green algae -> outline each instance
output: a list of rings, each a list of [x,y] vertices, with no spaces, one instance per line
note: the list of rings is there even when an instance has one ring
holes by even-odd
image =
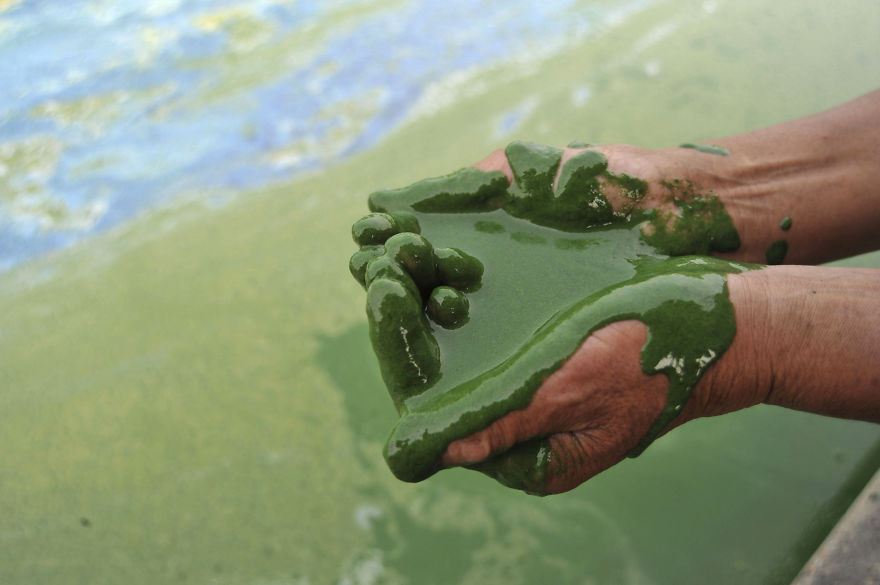
[[[788,241],[780,239],[773,242],[769,245],[765,253],[766,261],[768,265],[778,265],[783,263],[788,250]]]
[[[785,216],[780,222],[780,227],[783,231],[787,231],[791,228],[792,224],[792,220],[791,217]]]
[[[641,201],[647,193],[648,189],[648,183],[642,179],[624,173],[616,174],[610,172],[606,175],[610,183],[621,187],[623,196],[633,201]]]
[[[435,248],[434,253],[438,280],[458,289],[469,292],[479,288],[484,270],[482,263],[473,257],[456,248]]]
[[[673,180],[663,183],[670,194],[669,199],[678,210],[678,214],[653,208],[644,212],[649,219],[650,227],[645,233],[646,240],[669,255],[698,254],[706,255],[712,252],[728,252],[738,249],[741,241],[729,215],[724,210],[723,205],[716,195],[700,193],[690,181]]]
[[[534,439],[517,445],[500,457],[495,457],[476,465],[468,467],[490,476],[503,485],[534,495],[544,495],[546,478],[549,471],[552,454],[548,439]]]
[[[648,325],[650,339],[643,349],[642,362],[645,374],[664,373],[669,379],[668,403],[647,434],[631,452],[632,457],[640,454],[679,414],[701,374],[721,355],[734,338],[733,309],[727,298],[724,274],[746,270],[746,266],[700,257],[684,257],[660,261],[645,270],[645,275],[591,295],[553,318],[515,353],[484,374],[457,387],[436,392],[430,390],[407,401],[407,413],[393,430],[386,449],[386,458],[397,476],[410,481],[422,480],[436,470],[436,462],[450,440],[468,435],[508,412],[526,407],[539,384],[572,354],[590,333],[612,322],[627,319],[640,319]],[[541,488],[529,484],[529,491],[538,492]]]
[[[707,145],[692,143],[681,143],[679,147],[698,151],[702,153],[720,156],[729,156],[730,152],[726,149],[717,145]]]
[[[469,435],[511,411],[525,407],[542,381],[568,358],[592,332],[612,322],[632,318],[643,320],[651,333],[642,353],[642,368],[647,374],[664,373],[669,380],[668,404],[630,455],[637,456],[678,416],[700,376],[728,347],[735,332],[733,310],[727,297],[726,275],[752,268],[748,265],[694,255],[737,248],[740,239],[721,203],[711,194],[700,193],[690,182],[665,185],[676,210],[663,213],[631,207],[626,214],[614,210],[603,193],[609,184],[644,196],[648,185],[639,178],[609,174],[605,156],[589,149],[569,159],[560,171],[562,150],[515,141],[505,149],[515,177],[510,186],[501,173],[467,169],[400,189],[373,193],[368,200],[372,213],[357,224],[369,224],[373,217],[405,211],[415,213],[426,249],[427,242],[459,246],[459,266],[480,262],[480,269],[460,281],[447,275],[438,280],[440,261],[426,253],[400,272],[387,268],[389,252],[372,259],[367,269],[368,305],[372,341],[384,379],[401,415],[386,444],[385,458],[397,478],[418,482],[437,471],[440,455],[451,441]],[[516,447],[498,459],[474,467],[505,483],[532,493],[541,493],[548,445],[540,441]],[[384,268],[376,290],[369,279],[372,265]],[[360,241],[371,254],[376,243],[367,236]],[[396,233],[384,246],[393,240],[410,236]]]
[[[458,328],[467,322],[469,307],[469,303],[466,296],[461,292],[450,286],[439,286],[432,291],[427,302],[427,312],[434,322],[448,329]]]

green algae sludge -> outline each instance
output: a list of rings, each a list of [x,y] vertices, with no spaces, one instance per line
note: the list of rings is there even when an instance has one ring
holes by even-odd
[[[420,481],[439,470],[439,459],[449,442],[470,435],[513,410],[524,408],[544,379],[574,353],[590,333],[614,321],[636,318],[647,324],[650,334],[642,352],[642,368],[647,374],[664,373],[669,380],[667,405],[630,455],[637,456],[679,415],[701,375],[729,346],[735,334],[734,312],[727,295],[726,276],[755,266],[704,256],[712,251],[729,251],[739,247],[739,236],[717,196],[688,183],[674,182],[652,187],[666,190],[675,210],[666,213],[640,206],[651,185],[639,178],[610,173],[604,154],[587,149],[561,164],[562,149],[515,141],[504,150],[515,177],[511,185],[501,172],[468,168],[404,188],[376,192],[369,196],[370,215],[356,222],[353,234],[361,249],[352,256],[351,270],[356,279],[367,284],[369,331],[382,374],[400,416],[384,448],[391,472],[404,481]],[[553,460],[546,441],[527,442],[475,467],[508,486],[542,494],[548,461]],[[628,191],[628,213],[615,211],[606,194],[608,188]],[[405,231],[401,217],[422,235]]]

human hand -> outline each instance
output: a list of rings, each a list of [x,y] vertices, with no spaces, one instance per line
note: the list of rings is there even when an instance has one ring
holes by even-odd
[[[880,299],[880,270],[797,266],[785,266],[727,275],[729,296],[735,310],[737,334],[728,349],[703,375],[683,411],[663,433],[696,418],[720,415],[764,403],[835,417],[880,422],[880,364],[873,354],[880,339],[880,324],[876,307]],[[639,349],[645,341],[646,327],[637,320],[615,322],[593,333],[562,367],[544,380],[528,407],[509,413],[477,433],[449,444],[441,459],[445,466],[468,465],[510,486],[542,494],[568,491],[626,457],[665,402],[668,384],[664,375],[645,376],[640,365]]]
[[[555,493],[569,490],[625,458],[648,432],[666,405],[669,385],[667,377],[660,374],[648,375],[643,371],[641,354],[647,340],[648,328],[644,323],[631,319],[612,323],[592,333],[563,366],[545,379],[526,408],[509,413],[475,434],[451,443],[442,456],[442,464],[471,466],[512,487],[536,493]],[[657,208],[670,215],[676,213],[667,176],[674,175],[693,192],[696,187],[691,177],[700,177],[699,167],[685,162],[691,156],[622,145],[589,148],[601,152],[608,158],[608,169],[613,176],[639,178],[647,184],[646,195],[635,202],[619,184],[605,183],[603,191],[615,210]],[[734,395],[731,390],[713,392],[708,380],[699,385],[682,411],[663,432],[698,417],[719,414],[760,402],[763,398],[759,390],[749,395]],[[474,166],[483,170],[502,172],[513,182],[513,173],[504,150],[498,150]],[[561,169],[567,161],[586,149],[566,148],[562,156]]]
[[[647,327],[639,321],[628,320],[613,323],[593,333],[562,367],[544,380],[527,408],[509,413],[473,435],[453,442],[446,449],[441,461],[444,466],[469,466],[496,457],[490,464],[475,467],[511,487],[537,493],[557,493],[569,490],[625,458],[647,432],[666,404],[668,383],[663,375],[648,376],[642,371],[640,355],[647,336]],[[537,439],[546,439],[537,454],[505,453],[510,447]],[[692,397],[675,424],[699,415],[699,402]]]
[[[531,221],[536,227],[478,221],[472,227],[508,247],[507,235],[528,247],[542,241],[563,250],[589,250],[593,243],[574,238],[546,240],[541,225],[572,232],[622,219],[641,230],[641,238],[662,254],[707,254],[762,263],[779,243],[793,243],[786,260],[808,263],[826,261],[876,246],[876,206],[864,194],[876,165],[870,164],[879,91],[869,96],[823,114],[715,142],[732,153],[727,157],[684,148],[653,150],[618,145],[564,150],[562,160],[578,159],[567,177],[558,151],[544,154],[518,144],[513,159],[499,151],[477,165],[486,175],[459,173],[371,196],[370,209],[398,224],[388,235],[406,231],[407,218],[391,216],[397,210],[447,214],[453,225],[462,225],[458,216],[506,211],[511,217]],[[657,409],[664,379],[645,357],[654,336],[650,335],[639,360],[632,348],[644,343],[645,324],[631,320],[611,301],[613,316],[603,319],[590,292],[576,305],[582,345],[550,352],[570,358],[536,370],[502,365],[471,381],[486,393],[463,412],[454,407],[475,388],[471,382],[451,399],[432,386],[440,375],[440,352],[422,307],[436,281],[416,284],[423,263],[400,248],[389,263],[384,245],[368,243],[354,236],[361,249],[352,259],[352,273],[368,288],[368,315],[388,320],[371,322],[371,332],[384,377],[403,416],[386,446],[386,457],[398,478],[418,482],[437,470],[440,463],[477,466],[505,483],[536,492],[567,490],[626,455]],[[768,269],[735,274],[746,267],[702,259],[661,265],[661,273],[708,263],[715,283],[724,274],[736,314],[736,335],[726,352],[706,370],[699,356],[692,399],[672,420],[669,402],[648,435],[664,432],[692,418],[723,413],[763,401],[834,416],[880,421],[876,361],[868,354],[876,344],[876,274],[857,274],[838,269],[794,267],[795,273]],[[548,327],[506,361],[544,354]],[[602,366],[623,366],[621,378],[644,390],[635,401]],[[534,188],[503,188],[513,174],[505,157]],[[568,331],[564,347],[574,338],[568,309],[549,329]],[[640,279],[628,300],[653,297],[652,284]],[[423,351],[414,352],[409,328],[424,336]],[[587,172],[586,191],[574,185],[574,174]],[[384,302],[406,301],[390,313],[383,310]],[[603,394],[598,413],[584,406]],[[618,259],[641,264],[631,249]],[[682,389],[682,380],[667,368],[672,383]],[[496,256],[493,262],[497,268],[512,256]],[[465,321],[455,317],[442,327],[455,327]],[[596,189],[599,180],[604,197],[590,199]],[[603,258],[603,253],[584,256],[590,262]],[[595,215],[582,205],[599,203]],[[562,171],[553,179],[549,162]],[[606,268],[594,266],[591,274],[600,275]],[[687,338],[689,324],[677,323]],[[523,390],[531,401],[520,404]]]
[[[718,201],[721,207],[727,204],[723,199],[732,184],[727,175],[731,158],[720,147],[711,153],[689,148],[648,149],[624,144],[563,148],[561,161],[554,182],[556,188],[566,162],[588,151],[601,153],[607,162],[606,173],[599,178],[603,194],[615,212],[627,214],[635,212],[654,212],[658,216],[645,226],[644,233],[649,236],[658,228],[679,228],[679,240],[670,247],[666,241],[662,247],[671,255],[703,253],[746,262],[764,262],[764,248],[751,237],[745,242],[739,237],[749,225],[736,216],[729,218],[726,212],[720,215],[729,222],[689,222],[696,213],[705,213],[710,209],[687,205],[695,200],[707,203]],[[482,170],[502,172],[511,183],[515,179],[505,149],[498,149],[473,166]],[[688,223],[696,224],[691,228]]]
[[[376,192],[370,196],[371,214],[354,223],[353,236],[362,249],[352,257],[351,272],[366,288],[370,333],[386,384],[402,415],[386,446],[386,458],[398,478],[416,482],[435,472],[446,444],[480,429],[509,412],[525,408],[539,384],[575,352],[589,334],[609,323],[638,317],[651,329],[653,341],[642,344],[643,372],[665,372],[671,379],[666,402],[632,450],[640,451],[678,417],[700,375],[731,342],[733,314],[725,291],[725,274],[747,270],[746,266],[701,258],[669,258],[669,254],[704,253],[727,245],[736,234],[716,199],[693,192],[671,203],[682,214],[639,208],[650,195],[646,180],[609,170],[605,155],[593,149],[573,152],[563,165],[561,149],[517,142],[504,149],[516,180],[509,185],[503,170],[466,169],[399,189]],[[488,284],[478,291],[480,273],[463,279],[436,245],[466,245],[458,261],[467,260],[471,252],[487,263]],[[460,302],[462,320],[447,321],[430,300],[451,285],[450,298]],[[464,334],[443,331],[465,324],[469,297],[475,300],[474,320],[464,328]],[[620,197],[622,208],[612,208],[613,197]],[[690,330],[686,336],[677,334],[683,326]]]

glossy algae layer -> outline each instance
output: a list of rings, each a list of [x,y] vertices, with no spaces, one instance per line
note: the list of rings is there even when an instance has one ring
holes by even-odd
[[[703,371],[723,353],[734,336],[733,311],[726,293],[726,274],[749,269],[746,265],[689,254],[730,249],[740,242],[727,214],[713,196],[697,193],[692,186],[670,189],[676,213],[638,210],[614,211],[603,192],[610,182],[619,192],[620,180],[608,172],[605,156],[589,149],[568,160],[559,173],[558,187],[552,187],[561,159],[560,149],[515,142],[505,150],[516,180],[509,187],[503,174],[470,168],[401,189],[376,192],[369,197],[371,214],[356,223],[352,234],[363,248],[352,257],[352,272],[367,288],[371,337],[383,376],[401,416],[386,444],[385,457],[397,478],[416,482],[436,472],[438,459],[449,442],[475,432],[510,411],[525,407],[544,378],[560,366],[594,330],[615,321],[636,317],[647,324],[651,333],[641,355],[645,373],[665,373],[670,381],[668,405],[631,455],[639,454],[678,415]],[[546,441],[531,441],[478,468],[509,486],[540,493],[549,453]],[[424,253],[414,265],[389,257],[387,239],[384,252],[374,238],[358,239],[378,214],[393,218],[402,212],[414,214],[423,240],[433,246],[433,256]],[[443,298],[449,301],[449,312],[436,319]],[[643,183],[630,181],[638,191]]]
[[[725,211],[721,202],[716,196],[701,194],[690,181],[677,180],[665,181],[664,186],[670,194],[669,199],[678,209],[677,213],[654,209],[642,212],[641,217],[649,219],[650,226],[642,232],[649,243],[665,253],[673,256],[689,254],[708,254],[713,251],[735,251],[740,245],[740,239],[730,217]]]
[[[781,239],[773,242],[767,247],[765,254],[767,265],[778,265],[783,263],[788,250],[788,241]]]
[[[720,156],[727,156],[730,154],[728,150],[720,146],[714,145],[707,145],[692,143],[683,143],[678,146],[680,147],[695,150],[706,154],[710,154]]]

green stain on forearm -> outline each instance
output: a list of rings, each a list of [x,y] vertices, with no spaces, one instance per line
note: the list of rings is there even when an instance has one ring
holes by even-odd
[[[769,245],[765,253],[767,265],[778,265],[783,263],[788,250],[788,241],[779,239],[773,242]]]

